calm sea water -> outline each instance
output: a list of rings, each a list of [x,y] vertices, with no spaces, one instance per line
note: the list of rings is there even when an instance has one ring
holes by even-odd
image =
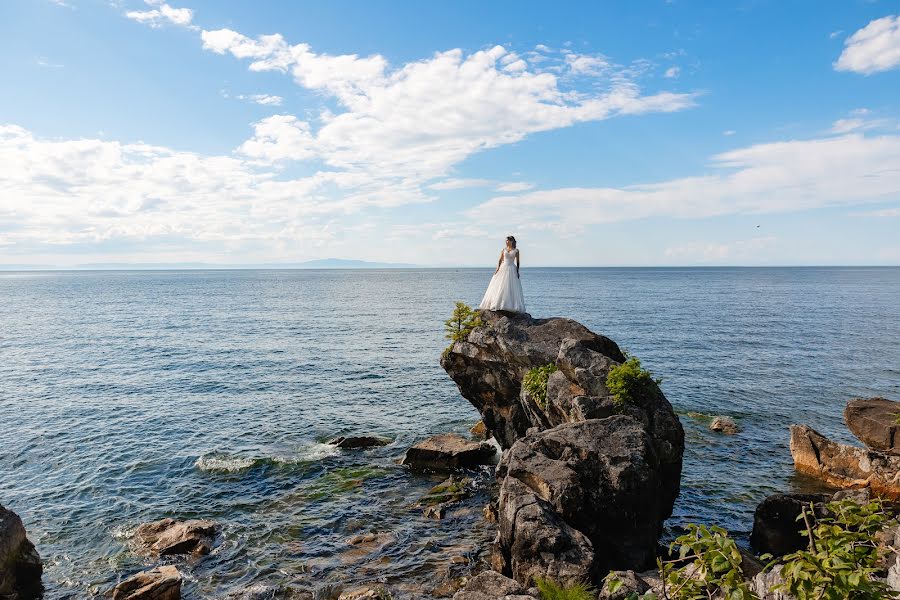
[[[19,512],[46,562],[46,598],[85,598],[105,591],[121,577],[153,563],[128,551],[128,533],[142,521],[165,517],[217,519],[224,527],[220,546],[204,561],[179,563],[186,575],[185,598],[217,598],[255,582],[315,588],[377,580],[406,583],[412,591],[463,573],[470,565],[450,563],[450,556],[477,562],[493,532],[479,516],[492,478],[484,471],[482,492],[443,522],[428,520],[410,505],[441,478],[411,474],[394,462],[409,445],[426,434],[465,430],[479,418],[437,363],[443,346],[442,325],[457,298],[476,305],[489,279],[490,270],[389,270],[381,271],[241,271],[0,273],[0,503]],[[530,313],[536,316],[569,316],[616,340],[664,380],[663,389],[681,416],[688,436],[682,491],[670,528],[695,520],[719,524],[746,540],[755,505],[768,494],[808,486],[792,474],[787,425],[801,421],[842,440],[851,441],[840,419],[847,398],[880,394],[900,400],[900,268],[722,269],[526,269],[522,278]],[[373,433],[393,437],[393,445],[368,452],[335,452],[320,442],[344,433]],[[744,429],[737,437],[716,436],[695,413],[733,415]],[[359,532],[379,533],[375,542],[359,547],[347,543]]]

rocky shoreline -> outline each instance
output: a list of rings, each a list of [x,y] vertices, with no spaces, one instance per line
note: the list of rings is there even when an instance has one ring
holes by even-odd
[[[633,362],[613,341],[565,318],[535,319],[528,315],[483,311],[476,324],[442,354],[441,365],[483,419],[472,431],[475,441],[456,434],[441,434],[418,442],[407,450],[401,464],[411,469],[445,473],[450,476],[416,504],[428,518],[440,519],[471,492],[472,480],[463,476],[467,469],[496,463],[497,498],[483,509],[486,520],[496,523],[497,532],[481,572],[457,581],[439,595],[460,600],[542,598],[538,585],[545,581],[564,587],[584,584],[596,590],[594,598],[669,597],[659,560],[672,558],[658,543],[679,492],[685,440],[682,424],[657,383],[647,376],[629,390],[627,401],[607,383],[612,371]],[[809,541],[798,529],[798,517],[827,518],[832,501],[850,501],[863,505],[876,496],[900,500],[900,439],[896,435],[900,403],[876,398],[851,400],[844,414],[848,427],[866,448],[839,444],[802,425],[791,426],[791,451],[797,470],[849,491],[812,495],[777,494],[765,499],[756,510],[751,541],[754,551],[781,557],[805,548]],[[209,520],[179,521],[169,518],[141,525],[131,538],[132,551],[155,561],[178,556],[204,557],[219,544],[221,525]],[[40,596],[41,561],[18,516],[0,505],[0,599],[23,600]],[[106,594],[114,600],[178,600],[184,576],[169,559],[124,579]],[[775,588],[784,582],[778,565],[766,569],[758,556],[742,551],[736,565],[748,589],[761,600],[793,598]],[[894,520],[878,536],[885,555],[877,574],[892,590],[900,590],[900,528]],[[228,597],[233,599],[314,598],[313,592],[256,585]],[[391,587],[375,583],[359,589],[320,596],[342,600],[391,598]],[[337,438],[330,443],[345,450],[376,447],[391,442],[383,438],[359,436]],[[716,417],[710,429],[736,435],[741,429],[728,417]],[[361,537],[359,544],[378,543]]]

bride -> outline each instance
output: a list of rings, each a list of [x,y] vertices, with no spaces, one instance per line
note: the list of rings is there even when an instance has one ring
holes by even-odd
[[[509,235],[506,239],[506,247],[501,253],[497,267],[483,298],[479,306],[479,309],[525,313],[525,306],[523,292],[519,276],[520,258],[519,251],[516,246],[516,239]]]

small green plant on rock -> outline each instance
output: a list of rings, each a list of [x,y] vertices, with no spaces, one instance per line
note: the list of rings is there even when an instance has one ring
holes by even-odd
[[[654,379],[652,373],[642,367],[639,359],[634,356],[628,356],[625,362],[610,368],[606,381],[606,386],[612,395],[614,402],[619,409],[626,403],[633,403],[641,396],[653,393],[655,386],[661,383],[662,379]]]
[[[896,521],[879,501],[862,504],[847,499],[826,504],[826,516],[816,518],[811,504],[798,518],[809,541],[808,548],[785,556],[781,575],[784,581],[779,590],[801,600],[865,600],[900,598],[900,594],[890,589],[886,583],[872,577],[877,573],[884,551],[875,542],[875,534]]]
[[[578,583],[566,586],[547,579],[537,578],[535,583],[540,593],[541,600],[594,600],[596,597],[596,592],[586,584]]]
[[[752,591],[745,580],[742,568],[742,556],[737,546],[724,529],[715,526],[707,527],[703,525],[688,524],[688,532],[678,537],[671,545],[672,552],[678,546],[678,559],[670,561],[657,560],[664,583],[664,596],[673,600],[683,600],[721,597],[730,600],[750,600],[758,598]],[[683,566],[675,568],[673,563],[678,563]]]
[[[446,333],[445,337],[451,340],[451,344],[458,341],[464,341],[472,330],[477,327],[483,325],[479,312],[473,309],[463,302],[457,301],[453,312],[449,320],[445,321],[445,329]]]
[[[547,408],[547,391],[548,381],[551,374],[558,370],[555,364],[551,363],[544,366],[534,368],[527,372],[523,378],[522,386],[529,395],[537,403],[541,410],[546,412]]]

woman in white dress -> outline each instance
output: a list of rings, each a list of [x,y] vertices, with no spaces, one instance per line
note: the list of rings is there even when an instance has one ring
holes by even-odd
[[[497,267],[485,294],[479,306],[480,309],[521,313],[525,313],[525,303],[519,275],[520,259],[520,253],[516,246],[516,239],[510,235],[506,240],[506,247],[501,253]]]

